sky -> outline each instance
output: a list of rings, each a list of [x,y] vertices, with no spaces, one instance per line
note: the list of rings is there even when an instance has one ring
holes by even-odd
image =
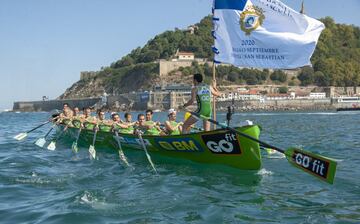
[[[159,33],[176,28],[185,28],[189,25],[199,22],[203,17],[211,13],[212,0],[71,0],[0,0],[0,109],[11,109],[14,101],[41,100],[42,96],[49,96],[52,100],[60,95],[75,82],[79,80],[81,71],[97,71],[104,66],[108,66],[137,47],[142,46],[150,39]],[[305,0],[305,11],[308,16],[316,18],[331,16],[338,23],[353,24],[360,27],[360,0]],[[295,10],[300,10],[301,0],[283,0],[283,2]]]

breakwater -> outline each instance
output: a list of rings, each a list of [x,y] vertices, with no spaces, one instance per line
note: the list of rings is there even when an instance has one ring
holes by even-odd
[[[101,98],[87,98],[83,99],[77,99],[59,100],[37,101],[24,101],[14,102],[13,109],[13,111],[32,112],[45,111],[49,111],[57,109],[62,109],[64,103],[68,103],[70,107],[72,107],[76,106],[80,108],[92,106],[101,101]]]
[[[68,103],[72,107],[76,106],[80,108],[87,107],[94,107],[95,109],[104,108],[114,111],[136,111],[150,109],[168,110],[171,107],[176,108],[188,100],[188,95],[181,97],[172,97],[176,100],[170,100],[165,98],[155,103],[153,101],[158,98],[150,96],[146,99],[142,99],[139,94],[124,94],[120,96],[108,96],[105,102],[102,98],[73,99],[61,100],[15,102],[13,108],[14,111],[32,112],[41,111],[50,111],[56,109],[62,109],[64,103]],[[216,105],[218,111],[226,111],[228,106],[233,106],[236,111],[268,111],[309,110],[335,110],[338,108],[354,107],[354,103],[340,102],[337,100],[330,98],[324,98],[322,99],[276,99],[259,101],[261,100],[253,100],[217,101]]]

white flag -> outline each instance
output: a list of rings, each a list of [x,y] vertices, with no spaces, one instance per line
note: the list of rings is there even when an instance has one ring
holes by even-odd
[[[325,28],[324,24],[317,20],[295,11],[278,0],[214,0],[213,24],[214,23],[213,35],[215,42],[213,49],[215,56],[214,60],[221,63],[227,63],[242,67],[272,68],[283,69],[288,69],[311,65],[310,59],[315,49],[317,42],[322,30]]]

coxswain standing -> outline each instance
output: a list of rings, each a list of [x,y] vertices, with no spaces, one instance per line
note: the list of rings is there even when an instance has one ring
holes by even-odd
[[[203,75],[196,73],[193,77],[193,82],[194,86],[192,88],[191,94],[191,98],[188,102],[183,105],[183,109],[193,104],[196,100],[197,104],[197,108],[196,113],[200,114],[205,118],[211,118],[212,111],[212,107],[211,103],[212,95],[216,96],[220,96],[221,94],[216,87],[216,80],[213,79],[212,86],[206,85],[208,84],[203,83]],[[196,123],[200,119],[192,114],[184,123],[182,133],[185,134],[189,133],[192,125]],[[203,127],[205,131],[210,131],[210,122],[203,120]]]

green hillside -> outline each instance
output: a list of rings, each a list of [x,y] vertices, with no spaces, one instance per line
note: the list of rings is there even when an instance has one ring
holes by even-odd
[[[253,69],[241,69],[231,66],[219,66],[217,70],[218,83],[228,84],[232,83],[243,84],[281,83],[292,85],[299,83],[302,85],[335,86],[356,86],[360,85],[360,28],[350,25],[336,24],[332,18],[327,17],[320,20],[325,24],[326,28],[321,35],[316,49],[312,59],[313,68],[307,67],[303,68],[297,78],[293,77],[290,81],[282,71],[275,71],[271,72],[267,70],[261,71]],[[211,49],[213,42],[211,35],[212,24],[211,16],[207,16],[200,21],[196,26],[194,34],[184,30],[167,31],[154,37],[153,39],[149,40],[145,46],[134,49],[129,54],[114,62],[108,67],[101,70],[95,78],[88,80],[82,80],[70,87],[63,97],[70,97],[76,95],[83,88],[90,87],[88,82],[96,83],[96,87],[100,87],[107,92],[114,93],[122,93],[142,89],[147,89],[151,88],[153,84],[159,81],[158,73],[159,69],[158,59],[169,59],[175,54],[177,50],[194,52],[196,58],[207,58],[211,61],[213,57]],[[211,76],[211,68],[207,65],[200,65],[194,62],[192,67],[182,68],[178,71],[173,71],[173,73],[181,73],[181,76],[190,75],[195,72],[202,72],[209,80]],[[83,97],[92,94],[88,92],[82,94]]]

